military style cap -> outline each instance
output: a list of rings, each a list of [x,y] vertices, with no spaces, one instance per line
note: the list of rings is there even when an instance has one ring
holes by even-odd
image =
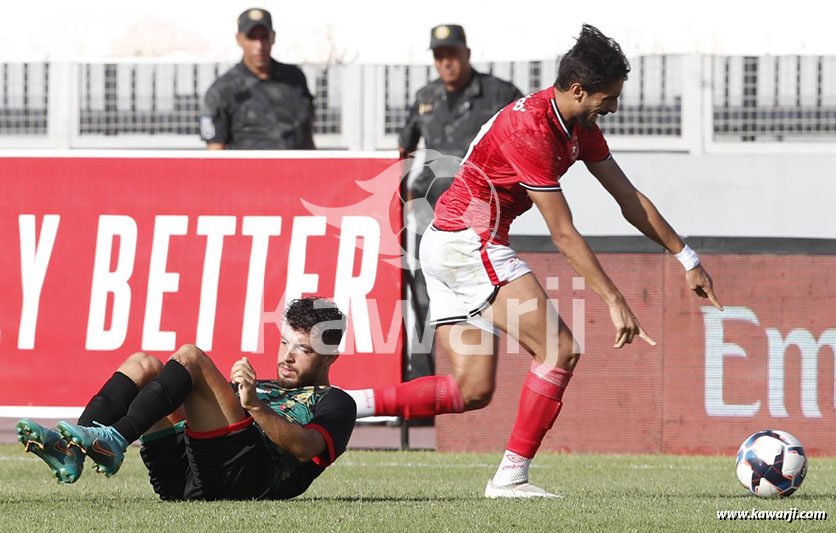
[[[433,28],[431,32],[430,49],[449,46],[467,46],[465,34],[463,27],[459,25],[440,25]]]
[[[264,9],[256,8],[252,8],[246,10],[240,14],[237,20],[238,28],[238,33],[248,34],[255,26],[264,26],[268,31],[272,31],[272,19],[270,13]]]

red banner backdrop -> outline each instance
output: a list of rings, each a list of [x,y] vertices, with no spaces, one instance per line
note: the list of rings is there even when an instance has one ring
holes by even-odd
[[[274,377],[279,338],[277,320],[283,299],[316,294],[334,298],[349,315],[350,325],[345,351],[331,373],[334,384],[346,387],[367,387],[400,381],[402,355],[401,281],[395,236],[400,224],[400,203],[397,196],[398,168],[391,159],[317,158],[304,159],[68,158],[0,158],[0,296],[0,406],[82,406],[125,357],[140,349],[165,358],[180,345],[192,342],[205,349],[225,373],[240,356],[248,354],[262,378]]]
[[[834,405],[834,358],[836,354],[836,256],[709,255],[702,258],[712,275],[725,312],[715,310],[687,289],[681,267],[674,259],[662,255],[600,254],[601,263],[622,291],[645,329],[659,343],[654,348],[639,340],[621,350],[613,350],[614,332],[605,304],[589,290],[573,290],[573,271],[558,254],[521,254],[537,274],[545,288],[548,276],[558,277],[558,290],[546,291],[558,301],[559,312],[574,331],[584,330],[584,353],[564,397],[564,408],[542,447],[546,450],[615,453],[733,453],[749,434],[768,428],[786,430],[798,437],[810,454],[836,455],[836,409]],[[527,354],[510,354],[503,339],[498,372],[498,386],[491,406],[480,411],[436,418],[438,450],[499,451],[504,448],[515,418],[520,387],[531,362]],[[438,373],[451,371],[447,357],[439,356]],[[574,311],[576,299],[584,301],[584,315]]]

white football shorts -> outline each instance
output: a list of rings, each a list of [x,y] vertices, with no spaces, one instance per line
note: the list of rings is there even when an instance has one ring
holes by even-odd
[[[500,287],[530,272],[530,267],[508,246],[488,243],[484,244],[478,235],[471,229],[452,231],[439,230],[431,224],[423,234],[419,252],[420,265],[424,275],[430,300],[429,307],[430,323],[434,325],[451,324],[465,322],[497,335],[499,331],[479,314],[493,302]]]

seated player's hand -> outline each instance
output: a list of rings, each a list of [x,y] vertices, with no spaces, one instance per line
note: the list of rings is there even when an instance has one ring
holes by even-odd
[[[686,272],[686,281],[690,289],[702,298],[707,298],[720,312],[724,309],[713,292],[713,282],[711,277],[701,264]]]
[[[257,379],[255,370],[245,356],[241,359],[233,364],[230,375],[230,381],[238,385],[239,399],[242,407],[248,410],[257,407],[259,402],[256,392]]]
[[[616,335],[614,348],[618,349],[632,342],[635,337],[639,337],[652,346],[656,346],[656,342],[644,331],[632,311],[622,298],[610,305],[610,311],[611,319],[616,329]]]

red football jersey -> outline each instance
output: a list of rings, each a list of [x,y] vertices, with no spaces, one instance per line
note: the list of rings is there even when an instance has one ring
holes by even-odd
[[[583,128],[576,124],[570,132],[557,108],[553,87],[529,95],[506,106],[484,124],[472,143],[450,188],[442,194],[435,207],[435,224],[439,229],[453,231],[470,227],[486,242],[508,245],[508,231],[512,220],[532,207],[532,202],[525,189],[540,191],[560,191],[559,179],[577,159],[594,163],[609,158],[609,148],[598,126]]]

